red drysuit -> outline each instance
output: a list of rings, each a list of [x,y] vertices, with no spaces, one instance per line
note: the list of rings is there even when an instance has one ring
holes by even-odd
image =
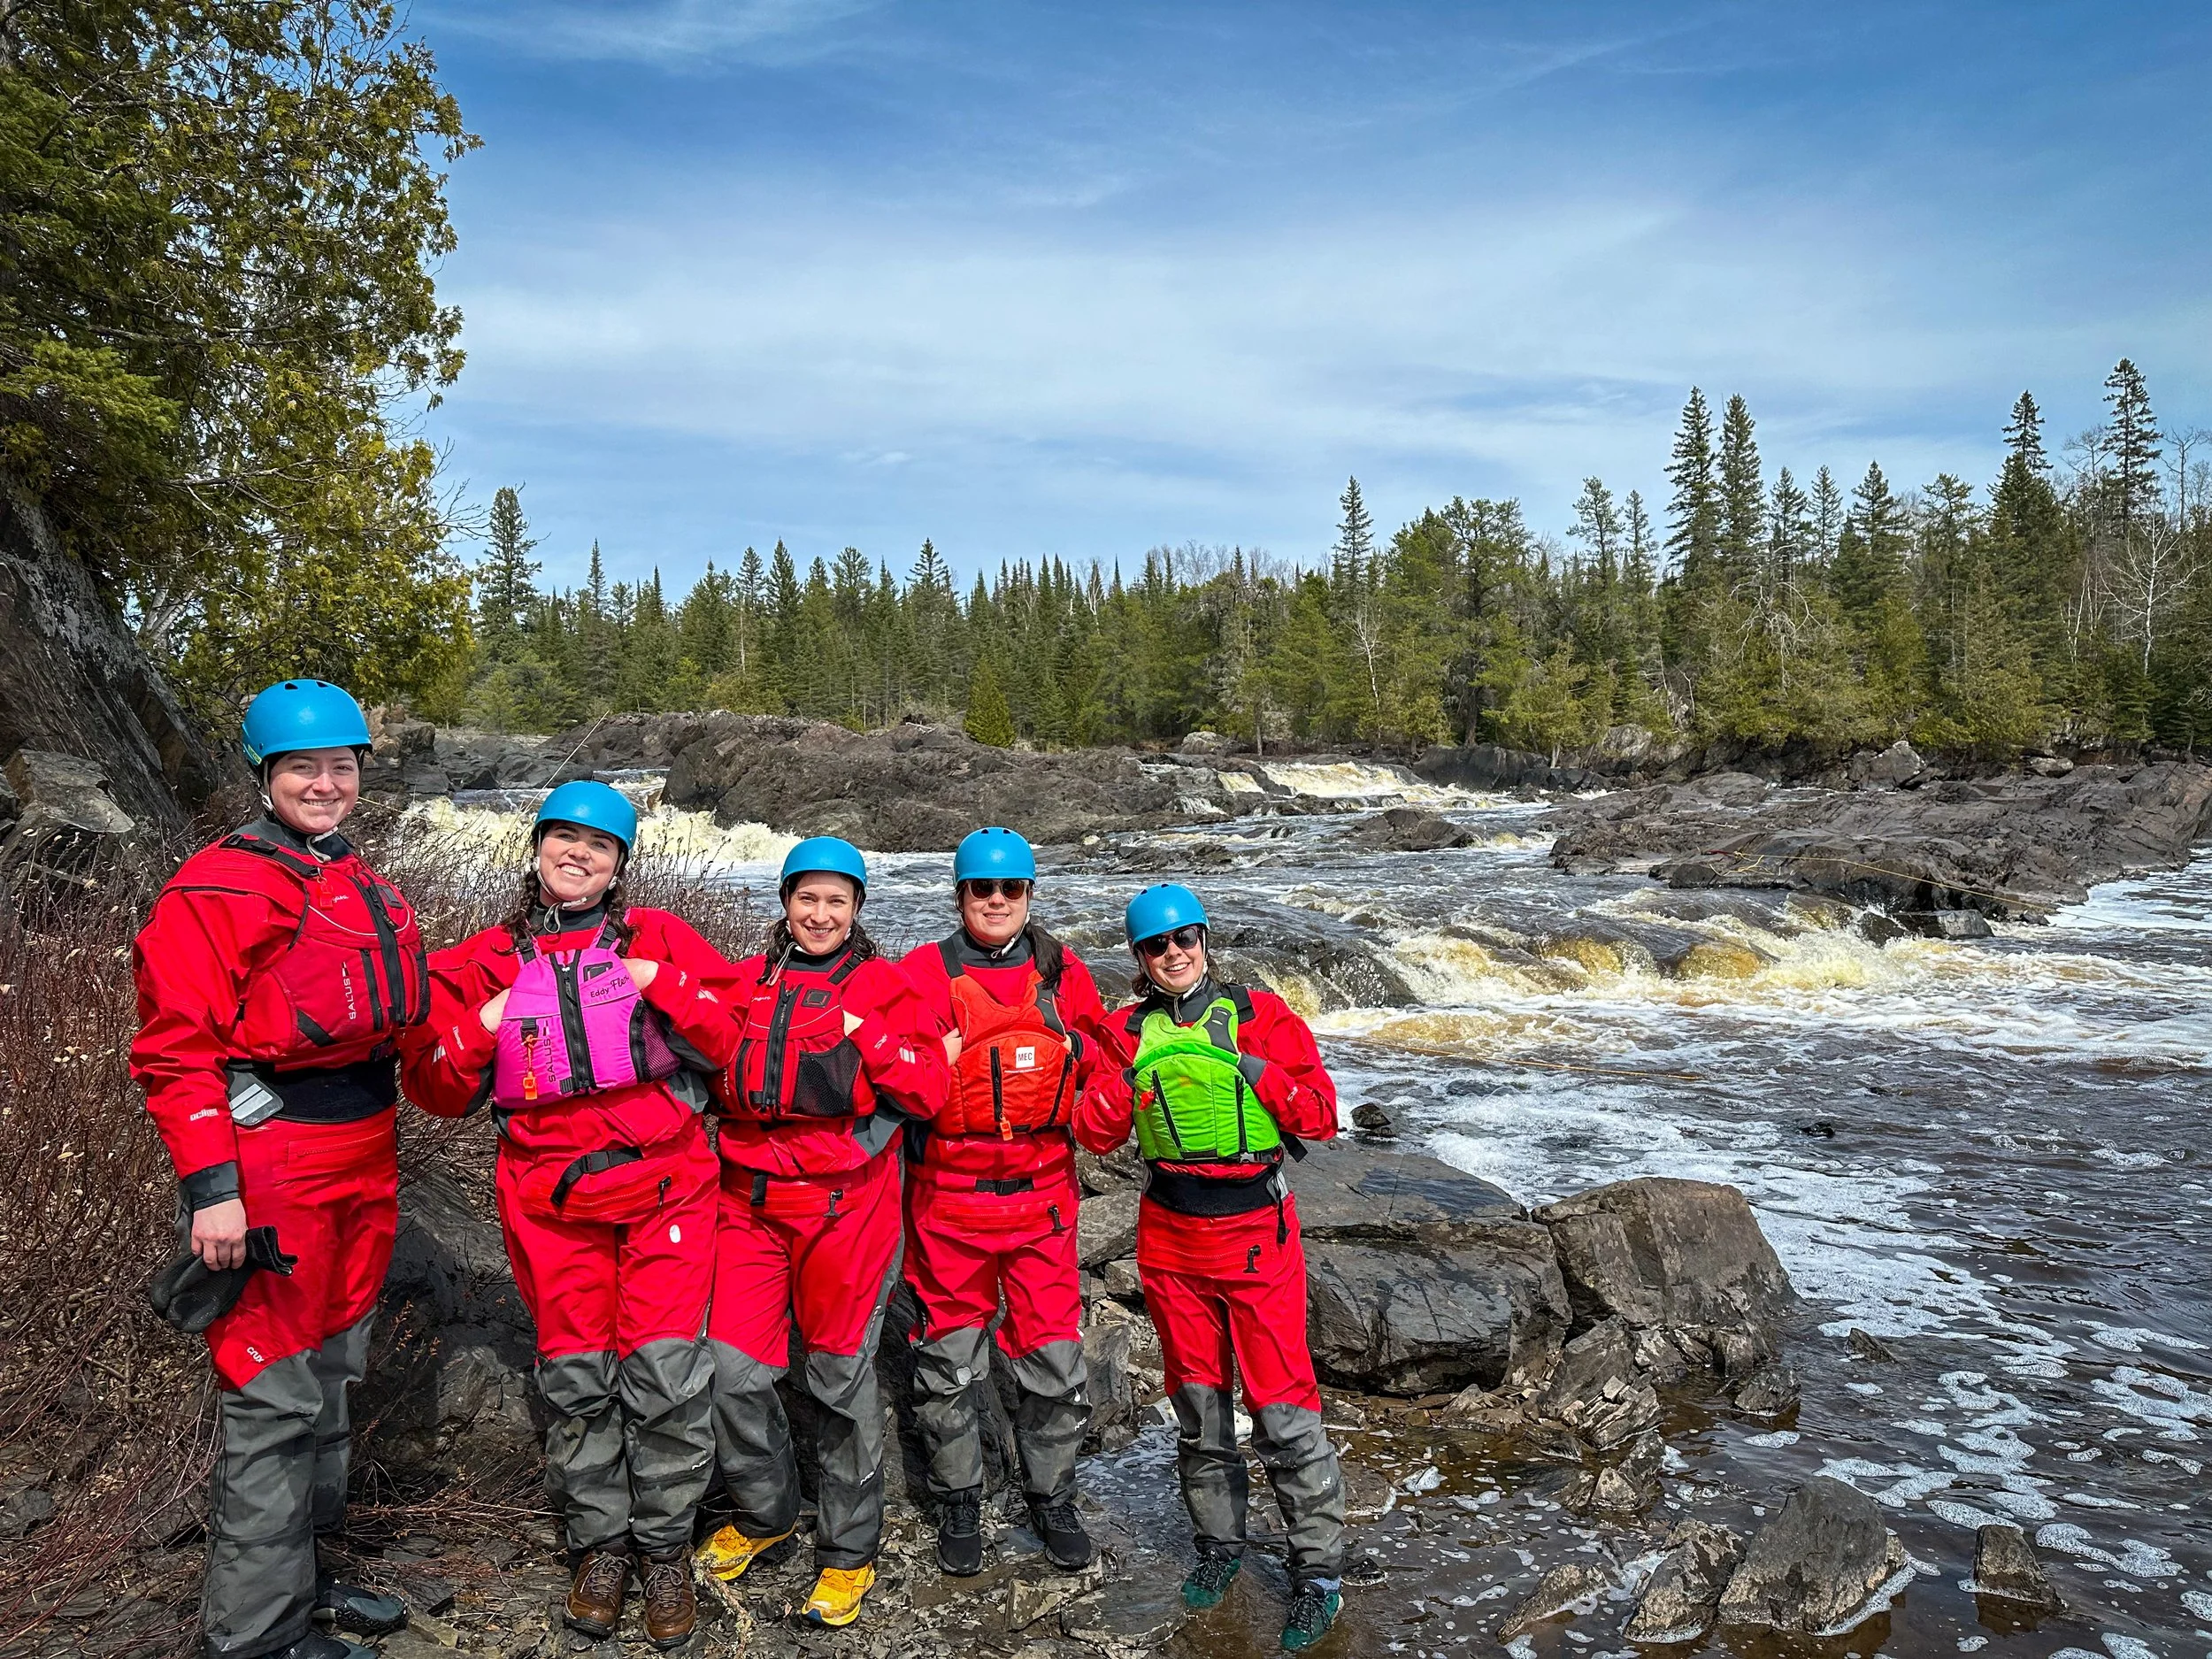
[[[713,1260],[715,1164],[696,1109],[664,1082],[653,1080],[501,1113],[497,1187],[501,1219],[518,1286],[537,1325],[539,1352],[549,1356],[603,1350],[624,1357],[655,1340],[698,1337],[710,1290]],[[504,926],[489,928],[432,956],[432,1018],[403,1046],[407,1096],[432,1114],[460,1117],[488,1098],[498,1040],[479,1017],[483,1004],[515,981],[522,964]],[[731,964],[682,919],[660,910],[630,908],[623,954],[663,964],[643,995],[679,1038],[713,1066],[726,1063],[734,1039],[730,1011],[743,1000]],[[597,937],[604,912],[595,908],[535,938],[541,953],[581,950]],[[645,1156],[611,1168],[593,1168],[591,1155],[633,1148]],[[582,1160],[582,1170],[555,1206],[552,1192]]]
[[[290,1276],[253,1273],[239,1302],[206,1333],[217,1373],[226,1386],[237,1389],[270,1363],[312,1348],[357,1324],[373,1309],[389,1261],[396,1224],[394,1038],[425,1014],[427,1000],[422,947],[411,906],[334,834],[311,844],[284,825],[265,819],[193,855],[163,888],[134,946],[140,1019],[130,1064],[194,1209],[242,1196],[250,1225],[275,1225],[280,1248],[299,1258]],[[264,1090],[283,1105],[251,1128],[234,1121],[231,1096]]]
[[[1183,1380],[1227,1387],[1232,1352],[1243,1381],[1248,1411],[1268,1403],[1293,1402],[1318,1410],[1318,1392],[1305,1336],[1308,1296],[1294,1199],[1254,1165],[1159,1164],[1139,1213],[1138,1260],[1164,1355],[1171,1393]],[[1328,1140],[1337,1132],[1337,1095],[1310,1031],[1278,995],[1263,988],[1248,991],[1254,1016],[1238,1025],[1238,1048],[1267,1063],[1252,1088],[1284,1134],[1305,1141]],[[1117,1147],[1132,1133],[1134,1102],[1124,1069],[1136,1050],[1133,1025],[1147,1005],[1132,1005],[1109,1022],[1116,1060],[1098,1066],[1077,1112],[1075,1133],[1081,1145],[1102,1154]],[[1186,995],[1185,1006],[1201,1012],[1217,992],[1209,981]]]
[[[1010,1135],[947,1133],[948,1110],[934,1128],[910,1137],[906,1203],[906,1274],[921,1306],[924,1324],[915,1337],[986,1324],[999,1314],[1002,1290],[1007,1311],[996,1339],[1009,1356],[1028,1354],[1051,1341],[1079,1338],[1081,1310],[1074,1229],[1079,1198],[1071,1141],[1066,1129]],[[918,946],[901,963],[940,1037],[964,1027],[945,958],[948,946],[960,972],[1002,1007],[1022,1002],[1036,967],[1026,936],[1002,953],[987,953],[959,934],[945,943]],[[1101,1054],[1111,1055],[1105,1009],[1087,966],[1065,951],[1058,983],[1051,995],[1059,1019],[1077,1041],[1071,1093],[1060,1121],[1071,1122],[1074,1105]]]

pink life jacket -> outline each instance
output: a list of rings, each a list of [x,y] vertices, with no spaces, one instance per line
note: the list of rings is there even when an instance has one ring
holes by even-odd
[[[497,1034],[492,1100],[506,1111],[658,1079],[673,1074],[682,1064],[669,1041],[663,1017],[645,1002],[603,926],[593,941],[580,951],[543,954],[531,940],[518,942],[515,951],[522,965],[508,997]]]

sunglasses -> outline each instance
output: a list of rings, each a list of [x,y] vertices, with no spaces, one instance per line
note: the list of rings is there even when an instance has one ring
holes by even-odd
[[[971,879],[961,884],[968,896],[979,899],[987,899],[1002,895],[1010,900],[1018,900],[1026,896],[1033,885],[1027,879]]]
[[[1192,924],[1137,941],[1136,949],[1146,959],[1158,959],[1171,947],[1188,952],[1199,947],[1204,939],[1205,930],[1202,925]]]

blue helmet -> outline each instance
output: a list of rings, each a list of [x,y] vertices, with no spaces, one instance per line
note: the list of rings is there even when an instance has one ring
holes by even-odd
[[[634,805],[618,791],[606,784],[592,780],[576,780],[554,788],[538,810],[533,830],[534,845],[549,823],[567,822],[611,834],[621,843],[626,855],[634,847],[639,819]]]
[[[1036,879],[1036,864],[1033,848],[1019,833],[1000,826],[988,826],[972,833],[960,841],[954,856],[953,876],[956,884],[975,878]]]
[[[1127,941],[1132,945],[1189,924],[1208,926],[1208,917],[1196,894],[1179,884],[1167,883],[1146,887],[1131,900],[1125,910],[1125,926]]]
[[[849,841],[835,837],[819,836],[801,841],[789,851],[782,865],[779,891],[787,894],[797,879],[810,872],[833,872],[847,877],[856,884],[859,897],[864,898],[868,873],[863,854]]]
[[[242,748],[250,764],[258,771],[269,761],[294,751],[329,748],[366,749],[372,741],[360,705],[342,688],[318,678],[281,680],[259,693],[249,705],[242,720]]]

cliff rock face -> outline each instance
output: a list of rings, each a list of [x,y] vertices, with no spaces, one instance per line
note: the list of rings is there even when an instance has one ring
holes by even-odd
[[[227,774],[127,627],[102,600],[83,567],[60,547],[35,500],[0,476],[0,766],[24,751],[91,763],[110,800],[139,827],[162,833],[180,833]],[[13,802],[0,797],[0,810],[13,818]],[[52,772],[57,764],[49,758],[39,764]]]

